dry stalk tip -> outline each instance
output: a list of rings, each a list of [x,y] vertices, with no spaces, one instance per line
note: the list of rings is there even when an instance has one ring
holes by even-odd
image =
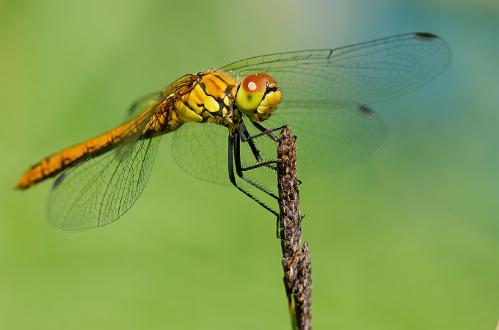
[[[299,196],[298,181],[296,177],[296,138],[286,126],[281,132],[278,147],[278,163],[277,167],[280,216],[278,220],[278,230],[282,251],[282,264],[284,272],[284,282],[293,329],[311,329],[311,291],[312,287],[311,272],[311,262],[308,243],[301,244],[301,223],[302,219],[299,208]]]

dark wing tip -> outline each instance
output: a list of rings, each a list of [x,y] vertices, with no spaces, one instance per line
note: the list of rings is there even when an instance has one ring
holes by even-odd
[[[359,105],[357,109],[357,110],[361,115],[370,116],[374,115],[375,112],[366,105]]]
[[[414,34],[416,39],[432,41],[433,40],[438,39],[440,38],[436,35],[432,33],[426,32],[419,32]]]
[[[52,186],[52,190],[58,189],[56,188],[63,182],[66,177],[65,171],[58,176],[57,177],[54,182]]]

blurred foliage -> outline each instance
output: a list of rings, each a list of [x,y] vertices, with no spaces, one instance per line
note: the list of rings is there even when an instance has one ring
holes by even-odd
[[[198,181],[179,169],[169,155],[169,137],[165,137],[149,184],[140,200],[120,221],[104,228],[76,234],[66,234],[49,226],[45,219],[45,205],[50,183],[46,183],[22,193],[11,189],[27,166],[56,150],[107,130],[122,119],[126,108],[136,97],[161,88],[182,74],[219,66],[240,58],[277,51],[337,46],[403,32],[430,31],[445,37],[453,49],[453,63],[447,72],[428,87],[397,99],[374,105],[382,115],[388,133],[383,148],[367,160],[347,168],[329,170],[324,177],[305,180],[301,188],[304,234],[311,246],[314,285],[313,300],[314,326],[319,329],[455,329],[493,329],[499,315],[499,209],[496,199],[498,195],[498,49],[499,7],[497,1],[345,1],[258,1],[236,3],[231,1],[70,1],[0,1],[0,48],[1,146],[4,151],[0,175],[0,329],[288,329],[289,323],[281,274],[279,241],[274,236],[275,220],[234,189]]]

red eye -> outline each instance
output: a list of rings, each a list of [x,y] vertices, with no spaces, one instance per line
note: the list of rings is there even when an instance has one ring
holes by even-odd
[[[246,92],[251,93],[256,93],[260,92],[261,93],[265,91],[266,85],[266,77],[264,77],[260,75],[247,75],[243,80],[241,84],[241,85]]]
[[[268,83],[275,83],[275,81],[270,75],[265,72],[262,72],[258,74],[258,77],[260,77],[264,79]]]

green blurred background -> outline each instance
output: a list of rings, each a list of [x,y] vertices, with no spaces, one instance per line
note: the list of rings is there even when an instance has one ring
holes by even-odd
[[[408,95],[375,106],[383,118],[388,133],[383,148],[361,164],[332,171],[329,178],[305,178],[301,191],[305,238],[310,242],[313,264],[313,322],[316,329],[360,330],[461,329],[493,329],[499,317],[499,212],[498,199],[499,3],[495,0],[465,1],[360,1],[356,0],[320,1],[119,1],[97,0],[75,1],[0,1],[0,107],[2,159],[0,177],[0,329],[289,329],[289,322],[282,280],[279,242],[274,235],[275,219],[234,189],[202,182],[183,173],[169,155],[169,138],[164,138],[149,185],[137,203],[120,221],[104,228],[75,234],[62,233],[46,222],[46,203],[50,182],[21,193],[12,188],[26,167],[58,149],[107,130],[122,119],[126,108],[137,97],[158,89],[183,74],[217,66],[248,56],[288,50],[338,46],[404,32],[429,31],[443,36],[453,48],[453,61],[449,70],[430,85]]]

